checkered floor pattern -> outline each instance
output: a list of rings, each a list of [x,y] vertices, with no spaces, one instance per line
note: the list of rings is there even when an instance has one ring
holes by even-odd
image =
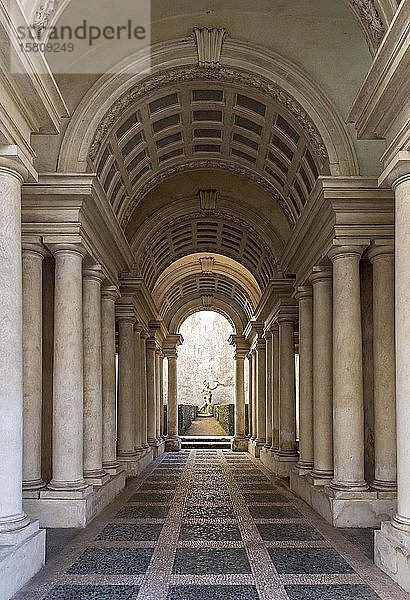
[[[222,450],[187,450],[164,455],[138,478],[132,480],[123,494],[84,530],[69,541],[63,551],[49,561],[45,568],[15,596],[15,600],[207,600],[354,600],[403,600],[409,597],[372,564],[371,560],[341,532],[331,527],[249,455]]]

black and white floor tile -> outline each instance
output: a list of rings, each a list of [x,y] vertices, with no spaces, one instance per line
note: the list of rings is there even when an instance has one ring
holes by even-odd
[[[276,479],[257,461],[248,455],[218,450],[189,450],[164,455],[138,478],[132,480],[123,494],[85,529],[76,535],[60,532],[63,548],[50,555],[46,567],[15,596],[15,600],[341,600],[403,600],[409,596],[373,565],[369,556],[369,541],[372,531],[335,530],[289,491],[283,483]],[[58,548],[58,531],[52,531],[52,548]]]

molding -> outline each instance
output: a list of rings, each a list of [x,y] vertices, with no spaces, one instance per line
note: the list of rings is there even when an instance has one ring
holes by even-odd
[[[33,27],[39,40],[43,40],[44,34],[49,27],[59,7],[60,0],[41,0],[41,3],[38,7],[35,14],[33,25]]]
[[[348,4],[355,15],[362,28],[369,46],[370,51],[374,54],[381,43],[386,32],[386,26],[380,14],[379,13],[374,0],[347,0]]]
[[[198,57],[198,66],[201,68],[212,69],[219,68],[223,44],[225,38],[227,34],[226,30],[213,28],[212,29],[195,27],[193,31],[193,35],[196,45]]]
[[[173,306],[166,316],[164,322],[170,333],[177,333],[182,323],[192,314],[204,310],[202,299],[200,294],[191,294],[186,296]],[[230,298],[216,293],[213,297],[212,310],[221,314],[228,319],[234,329],[235,333],[241,333],[244,329],[248,319],[237,303]]]

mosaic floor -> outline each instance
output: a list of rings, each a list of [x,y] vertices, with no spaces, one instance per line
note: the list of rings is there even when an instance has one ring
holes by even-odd
[[[405,599],[409,596],[377,569],[359,547],[325,522],[304,503],[295,498],[283,484],[274,479],[262,465],[248,455],[219,450],[188,450],[183,452],[165,454],[138,479],[133,480],[121,496],[83,531],[69,540],[65,549],[51,557],[46,567],[16,596],[15,600],[301,600]]]

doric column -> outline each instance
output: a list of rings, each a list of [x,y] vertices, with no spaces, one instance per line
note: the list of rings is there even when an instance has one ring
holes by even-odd
[[[319,482],[325,483],[333,477],[333,298],[333,276],[331,267],[315,266],[310,279],[313,289],[313,408],[314,438],[314,466],[312,477]]]
[[[101,485],[108,480],[108,475],[102,470],[102,363],[101,324],[101,286],[104,276],[99,264],[84,270],[83,277],[83,328],[84,360],[84,476],[87,482],[97,485]]]
[[[136,460],[135,443],[135,396],[134,391],[135,379],[134,325],[136,320],[132,308],[121,307],[117,307],[118,337],[118,352],[119,356],[118,377],[118,457],[120,464],[126,465]]]
[[[366,491],[368,486],[364,478],[364,419],[362,357],[362,333],[359,265],[363,248],[358,246],[333,248],[329,255],[333,263],[333,404],[334,456],[334,477],[331,484],[334,489],[345,491]]]
[[[279,329],[277,324],[274,324],[271,329],[272,333],[272,444],[270,449],[271,453],[277,453],[279,449],[279,429],[280,415],[279,370]]]
[[[23,268],[22,290],[23,294],[23,396],[24,402],[23,425],[23,491],[34,491],[46,487],[41,475],[42,439],[42,263],[46,251],[43,245],[38,241],[23,240],[22,262]]]
[[[141,439],[143,448],[149,448],[148,440],[147,419],[147,364],[146,343],[149,336],[146,331],[142,331],[140,335],[141,345],[141,361],[140,365],[141,371]]]
[[[295,324],[294,320],[287,317],[281,317],[278,319],[279,331],[279,386],[280,408],[279,439],[279,449],[277,456],[282,460],[289,462],[296,462],[298,457],[296,442],[296,408],[295,385],[295,357],[294,330]]]
[[[159,392],[160,415],[161,438],[165,440],[164,429],[164,355],[162,351],[159,357],[159,387],[160,393]]]
[[[164,343],[163,350],[168,362],[168,391],[167,420],[167,433],[165,449],[172,452],[181,450],[181,440],[178,434],[178,394],[177,371],[177,346],[183,343],[183,337],[179,334],[168,336]]]
[[[375,426],[374,439],[375,461],[375,479],[372,484],[373,488],[382,491],[396,490],[396,435],[395,358],[394,307],[394,247],[381,245],[372,247],[368,252],[368,256],[373,266],[373,329],[374,391],[374,420]]]
[[[53,490],[81,490],[88,486],[83,477],[83,446],[84,416],[83,395],[84,391],[83,372],[83,306],[82,277],[83,249],[78,245],[62,244],[48,245],[53,252],[55,260],[54,342],[53,383],[53,470],[52,479],[48,487]]]
[[[272,371],[273,367],[273,340],[271,331],[266,331],[264,335],[266,342],[266,411],[265,424],[266,422],[265,449],[270,450],[272,443],[272,412],[273,382],[273,375]]]
[[[409,259],[410,237],[410,152],[402,152],[405,156],[404,165],[397,170],[402,171],[393,184],[395,195],[395,306],[396,332],[396,403],[397,425],[397,479],[398,497],[397,512],[393,524],[410,532],[410,437],[409,433],[410,413],[410,354],[409,350],[410,330],[410,263]]]
[[[248,352],[247,356],[248,362],[248,433],[247,437],[252,439],[252,427],[253,419],[252,421],[253,399],[253,369],[252,354]]]
[[[298,287],[295,294],[295,298],[299,304],[299,359],[300,363],[299,372],[299,460],[297,465],[299,469],[309,471],[313,468],[313,379],[312,375],[313,363],[313,322],[312,289],[310,285]]]
[[[155,379],[156,401],[156,437],[161,444],[162,438],[162,407],[161,405],[163,396],[161,388],[161,367],[163,363],[162,360],[162,352],[159,348],[156,353],[155,362]]]
[[[231,444],[232,451],[247,451],[248,447],[248,441],[245,432],[245,392],[244,369],[244,364],[249,348],[242,335],[232,335],[229,343],[235,346],[234,364],[235,376],[235,434]]]
[[[261,446],[265,445],[266,427],[266,341],[262,338],[258,338],[256,345],[256,382],[257,392],[256,399],[257,437],[255,441],[256,445]]]
[[[134,372],[135,380],[134,384],[135,404],[134,410],[135,416],[135,432],[134,445],[137,452],[143,451],[142,440],[142,420],[141,416],[142,410],[142,396],[141,373],[141,362],[142,358],[141,353],[141,340],[142,326],[138,324],[134,326],[134,340],[135,362]]]
[[[155,338],[149,338],[146,345],[147,373],[147,416],[148,442],[151,447],[155,448],[158,446],[158,442],[156,433],[157,413],[156,377],[156,353],[158,348]]]
[[[257,434],[257,373],[256,352],[255,348],[250,352],[251,358],[251,362],[252,384],[251,388],[252,396],[252,420],[251,440],[255,441]]]
[[[117,436],[116,415],[116,357],[115,334],[115,302],[119,296],[119,290],[114,286],[109,285],[102,288],[102,294],[101,306],[102,332],[102,421],[103,425],[102,434],[102,459],[103,469],[110,473],[114,474],[117,472],[119,465],[117,458],[117,444],[116,440]]]
[[[0,535],[6,532],[18,530],[28,525],[29,520],[22,509],[22,492],[23,407],[22,331],[22,269],[21,246],[21,186],[23,179],[16,170],[0,165],[0,327],[1,331],[0,340],[0,428],[1,450],[0,487]]]

